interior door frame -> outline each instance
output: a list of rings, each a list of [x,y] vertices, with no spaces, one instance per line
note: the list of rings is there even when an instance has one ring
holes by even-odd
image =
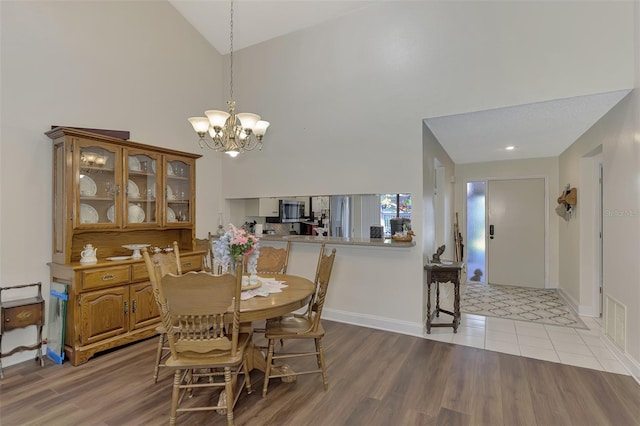
[[[489,284],[490,280],[489,259],[488,261],[489,233],[488,227],[489,225],[488,208],[490,195],[489,186],[489,181],[532,179],[544,179],[544,198],[545,202],[544,211],[544,262],[545,266],[544,277],[544,288],[550,288],[549,281],[549,223],[550,219],[549,214],[549,178],[545,175],[523,175],[521,176],[489,177],[467,178],[464,182],[464,189],[466,194],[467,183],[474,182],[484,181],[486,190],[485,213],[485,282]],[[467,232],[466,218],[468,213],[467,208],[466,195],[464,203],[465,220],[464,231],[466,240]]]
[[[603,161],[602,146],[600,146],[580,159],[580,205],[580,225],[579,234],[581,246],[579,264],[579,290],[582,297],[574,303],[579,314],[604,319],[604,315],[601,316],[600,309],[605,310],[601,305],[605,284],[602,279],[603,265],[603,249],[602,244],[604,235],[603,224],[604,209],[603,202],[603,184],[600,179],[605,166]]]

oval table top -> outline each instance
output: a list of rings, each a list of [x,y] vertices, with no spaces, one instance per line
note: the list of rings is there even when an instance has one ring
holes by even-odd
[[[282,293],[271,293],[268,297],[257,296],[246,300],[242,300],[240,304],[240,322],[249,322],[263,320],[280,316],[298,309],[306,305],[307,299],[315,290],[314,283],[310,280],[303,277],[292,275],[278,275],[264,274],[265,277],[272,277],[278,281],[283,281],[287,287],[282,289]]]

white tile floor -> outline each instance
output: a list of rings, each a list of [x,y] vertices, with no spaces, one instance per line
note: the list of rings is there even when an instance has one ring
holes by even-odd
[[[590,330],[533,323],[493,317],[487,317],[463,313],[457,334],[453,334],[453,327],[431,328],[431,334],[425,334],[427,339],[462,345],[554,362],[621,374],[629,375],[629,373],[605,344],[602,330],[599,323],[593,318],[581,317]],[[451,322],[451,316],[441,313],[439,318],[435,318],[435,322]],[[447,302],[441,299],[443,308],[451,310]],[[448,298],[448,294],[440,294]]]

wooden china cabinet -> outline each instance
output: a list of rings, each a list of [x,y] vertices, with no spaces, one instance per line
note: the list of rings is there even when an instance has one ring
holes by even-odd
[[[195,251],[195,162],[199,155],[160,148],[74,128],[57,127],[46,133],[53,141],[53,258],[51,264],[51,281],[65,284],[69,295],[65,329],[65,353],[73,365],[82,364],[98,352],[152,336],[159,322],[159,314],[145,265],[141,258],[131,258],[135,251],[125,245],[146,245],[163,248],[170,247],[174,240],[179,244],[183,272],[202,269],[203,251]],[[88,243],[97,249],[97,263],[89,264],[81,263],[81,252]]]

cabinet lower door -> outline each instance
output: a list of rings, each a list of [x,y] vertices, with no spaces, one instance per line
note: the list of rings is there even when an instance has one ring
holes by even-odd
[[[81,345],[85,345],[128,332],[128,310],[129,290],[128,286],[123,286],[94,291],[82,294],[80,303],[81,315],[81,333],[79,337]]]
[[[143,282],[145,283],[133,284],[130,288],[131,307],[130,322],[130,329],[132,330],[155,323],[159,323],[159,311],[157,303],[154,298],[152,286],[150,282]]]

